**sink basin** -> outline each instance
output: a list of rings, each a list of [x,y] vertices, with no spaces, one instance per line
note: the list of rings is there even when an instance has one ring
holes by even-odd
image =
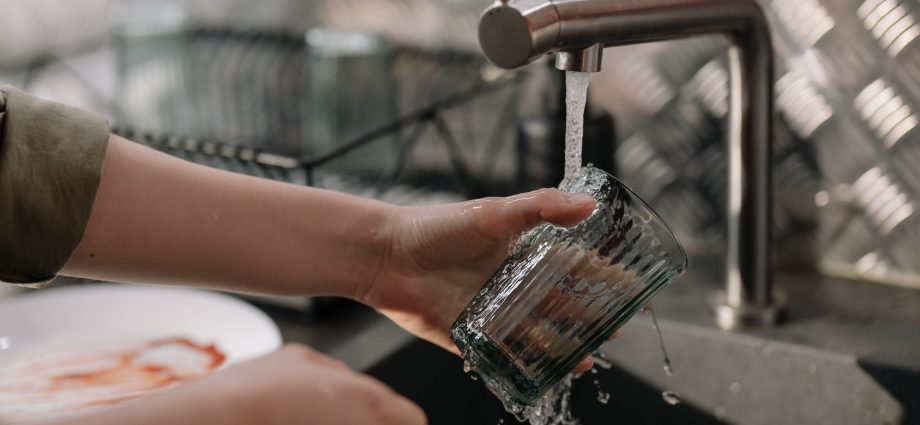
[[[432,425],[485,425],[518,423],[514,417],[506,413],[499,402],[483,385],[462,371],[462,362],[458,357],[424,341],[414,340],[367,370],[369,374],[376,377],[418,404],[425,410]],[[621,423],[642,424],[679,424],[686,425],[723,423],[687,402],[673,406],[664,402],[661,395],[662,390],[617,367],[606,370],[599,370],[597,374],[586,373],[573,384],[573,410],[582,425]],[[598,401],[598,386],[611,395],[607,404]]]

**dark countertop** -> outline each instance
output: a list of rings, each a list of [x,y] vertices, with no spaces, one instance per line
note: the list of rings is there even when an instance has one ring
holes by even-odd
[[[778,273],[775,284],[787,293],[789,303],[785,322],[773,328],[740,332],[745,335],[853,356],[862,361],[920,371],[920,290],[816,275],[812,273]],[[682,277],[658,296],[654,302],[655,309],[661,319],[718,331],[708,307],[709,298],[721,285],[716,273],[698,270]]]
[[[788,293],[789,303],[787,318],[779,327],[741,332],[744,336],[802,346],[856,357],[860,361],[920,371],[920,290],[799,273],[788,273],[777,276],[777,285]],[[289,312],[270,308],[265,309],[279,326],[285,341],[303,343],[342,360],[355,369],[365,369],[412,340],[412,336],[373,310],[355,303],[344,301],[327,307],[316,319],[306,320]],[[654,301],[655,310],[662,321],[695,327],[701,331],[723,332],[715,326],[707,302],[713,291],[720,287],[713,273],[697,272],[684,276],[660,294]],[[648,320],[640,316],[635,321],[642,322]]]

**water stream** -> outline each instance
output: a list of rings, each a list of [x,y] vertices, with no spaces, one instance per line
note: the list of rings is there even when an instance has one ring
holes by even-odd
[[[568,177],[576,173],[582,165],[582,144],[584,124],[584,116],[589,78],[590,73],[565,71],[566,85],[566,94],[565,98],[566,110],[565,153],[565,163],[564,176]]]
[[[566,105],[565,158],[564,178],[568,178],[576,173],[582,165],[582,145],[584,121],[584,116],[589,78],[589,73],[566,71],[565,75],[566,85],[565,101]],[[532,425],[575,425],[579,423],[572,415],[570,403],[572,381],[576,377],[570,374],[540,399],[536,405],[531,407],[505,404],[506,409],[517,417],[521,421],[527,421]],[[610,396],[602,390],[595,379],[598,390],[598,400],[605,404]],[[600,363],[609,367],[605,359]]]
[[[648,311],[652,318],[654,328],[657,334],[660,347],[662,352],[664,365],[663,364],[663,369],[668,376],[673,376],[673,370],[670,358],[667,351],[655,313],[652,307],[650,305],[642,311]]]

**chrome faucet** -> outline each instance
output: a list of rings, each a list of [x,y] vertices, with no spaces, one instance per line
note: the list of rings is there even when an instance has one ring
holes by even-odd
[[[601,67],[603,48],[607,47],[712,34],[725,34],[729,41],[728,58],[730,82],[726,148],[728,164],[726,290],[715,294],[713,305],[718,325],[725,329],[771,325],[778,321],[785,305],[784,298],[773,288],[771,266],[771,146],[773,127],[773,53],[769,29],[765,16],[755,0],[499,0],[486,9],[479,22],[479,41],[484,54],[498,66],[509,69],[522,66],[546,54],[555,54],[557,69],[570,71],[597,72]]]

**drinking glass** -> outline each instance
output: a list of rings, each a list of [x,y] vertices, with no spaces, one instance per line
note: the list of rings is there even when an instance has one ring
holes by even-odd
[[[532,406],[546,391],[563,378],[584,358],[593,352],[655,295],[684,271],[687,265],[686,255],[678,240],[658,215],[632,191],[614,177],[599,169],[589,166],[562,181],[559,188],[566,192],[585,192],[593,195],[598,202],[592,214],[578,225],[568,228],[544,224],[524,233],[510,255],[485,284],[452,326],[451,335],[467,363],[496,395],[506,402]]]

